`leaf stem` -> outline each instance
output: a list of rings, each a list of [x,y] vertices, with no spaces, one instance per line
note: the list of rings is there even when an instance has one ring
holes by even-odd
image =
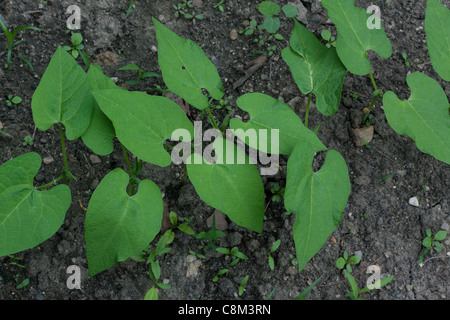
[[[213,125],[216,129],[220,131],[220,129],[215,120],[209,107],[207,107],[206,110],[208,114],[210,119],[211,119]]]
[[[372,72],[369,73],[370,77],[374,90],[375,91],[379,90],[378,89],[378,88],[377,86]]]
[[[65,179],[65,175],[63,174],[61,174],[61,175],[52,181],[44,185],[37,187],[38,190],[42,190],[47,188],[55,184],[60,181],[60,180]]]
[[[310,106],[312,96],[311,92],[308,97],[307,106],[306,105],[305,121],[305,127],[308,127],[309,112]]]

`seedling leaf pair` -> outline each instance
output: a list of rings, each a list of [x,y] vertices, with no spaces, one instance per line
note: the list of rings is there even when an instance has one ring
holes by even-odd
[[[40,191],[33,186],[33,180],[40,168],[42,160],[37,153],[31,152],[13,159],[0,166],[0,201],[1,205],[0,216],[0,256],[16,253],[36,246],[48,239],[59,229],[63,222],[67,211],[71,203],[71,196],[70,189],[65,185],[60,185],[48,190]]]

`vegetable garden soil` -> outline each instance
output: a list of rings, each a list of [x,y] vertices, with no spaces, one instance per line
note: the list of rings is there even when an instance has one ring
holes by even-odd
[[[394,278],[387,286],[362,294],[363,298],[374,300],[450,300],[450,236],[442,242],[443,252],[425,255],[423,267],[418,264],[426,229],[450,231],[448,188],[450,178],[448,165],[420,152],[410,138],[395,133],[388,124],[380,101],[373,112],[374,135],[368,146],[357,146],[349,132],[370,102],[373,89],[369,78],[348,73],[345,79],[340,107],[334,116],[325,117],[312,107],[309,129],[321,124],[318,136],[325,145],[340,152],[348,165],[352,189],[341,223],[322,248],[300,273],[295,263],[295,250],[292,235],[293,216],[286,213],[282,202],[271,201],[271,187],[276,183],[285,186],[286,158],[281,156],[280,169],[276,175],[263,177],[266,193],[266,217],[261,234],[241,228],[227,219],[226,236],[220,244],[230,248],[236,246],[250,259],[240,262],[216,282],[211,281],[216,273],[230,262],[226,256],[206,252],[205,260],[190,255],[189,249],[203,254],[199,240],[177,230],[171,251],[160,258],[162,281],[172,287],[168,290],[159,290],[159,299],[219,300],[226,299],[264,299],[273,291],[272,300],[292,300],[317,279],[322,278],[306,298],[313,300],[347,300],[348,282],[343,272],[336,267],[336,260],[345,252],[361,255],[361,262],[352,269],[360,288],[365,287],[370,274],[366,272],[370,265],[380,266],[382,278],[394,274]],[[0,135],[0,164],[32,150],[47,158],[35,180],[35,185],[42,185],[59,176],[62,166],[62,153],[57,126],[45,132],[35,129],[30,105],[33,94],[57,46],[70,45],[70,35],[66,33],[67,7],[77,4],[81,10],[81,32],[92,61],[101,65],[105,74],[116,79],[118,84],[132,90],[144,91],[163,84],[161,78],[145,78],[134,88],[124,83],[136,75],[131,71],[117,71],[124,65],[136,63],[145,71],[159,72],[155,31],[151,18],[155,17],[176,33],[197,43],[216,66],[223,82],[226,96],[233,96],[230,103],[235,114],[247,119],[234,103],[241,94],[252,92],[261,92],[289,103],[303,120],[305,112],[305,96],[300,93],[287,66],[281,57],[281,49],[287,46],[294,24],[282,14],[280,32],[286,40],[271,40],[277,47],[276,52],[240,86],[233,90],[233,84],[244,76],[245,66],[256,58],[255,51],[264,49],[253,42],[252,38],[235,32],[244,29],[243,23],[254,17],[262,24],[262,16],[258,11],[259,1],[225,0],[223,13],[213,7],[218,1],[204,0],[193,1],[195,11],[204,14],[204,19],[193,22],[183,17],[175,18],[173,5],[179,1],[138,0],[127,19],[128,0],[52,0],[42,1],[20,0],[0,0],[0,14],[11,28],[30,24],[44,30],[40,32],[25,30],[18,35],[26,41],[14,49],[10,76],[6,67],[6,38],[0,35],[0,120],[7,137]],[[66,141],[70,171],[79,179],[70,183],[73,202],[60,229],[51,238],[34,248],[0,259],[0,299],[51,300],[142,299],[152,286],[146,263],[129,259],[93,277],[87,275],[88,266],[83,235],[85,216],[91,194],[104,176],[115,167],[126,168],[119,144],[109,156],[96,157],[81,141]],[[393,55],[387,60],[370,53],[376,82],[383,91],[393,90],[402,100],[410,97],[406,79],[407,73],[420,71],[438,80],[449,97],[450,87],[434,71],[429,61],[424,30],[426,0],[406,1],[374,1],[380,7],[384,28],[393,46]],[[215,210],[203,203],[184,174],[183,167],[172,164],[165,168],[144,164],[142,177],[152,179],[162,190],[168,210],[176,212],[179,217],[194,217],[190,224],[196,233],[208,230],[207,220]],[[321,30],[328,29],[336,36],[336,30],[318,0],[292,0],[298,7],[302,7],[300,21],[319,38]],[[81,290],[67,288],[67,267],[77,265],[81,271]],[[267,253],[278,238],[282,243],[274,255],[275,269],[269,269]],[[8,107],[6,103],[9,94],[22,97],[22,103]],[[249,278],[242,296],[238,295],[239,284],[247,274]],[[200,112],[190,107],[190,120],[202,120]],[[25,148],[22,144],[26,135],[32,136],[34,144]],[[356,1],[356,5],[367,9],[371,1]],[[418,197],[419,207],[408,204],[411,197]],[[29,279],[29,284],[19,290],[15,287],[25,279]],[[32,63],[33,71],[19,56],[19,52]],[[224,110],[214,110],[216,117],[224,117]],[[450,0],[440,1],[450,9]],[[409,67],[402,56],[406,51]],[[274,1],[284,6],[289,1]]]

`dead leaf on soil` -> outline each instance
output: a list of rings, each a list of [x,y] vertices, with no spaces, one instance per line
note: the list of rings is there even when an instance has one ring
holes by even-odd
[[[163,201],[163,216],[161,226],[161,234],[163,234],[171,227],[171,223],[169,215],[170,213],[169,211],[167,202],[164,200]]]
[[[184,99],[177,95],[172,92],[167,92],[165,95],[165,97],[171,100],[180,106],[180,107],[188,117],[191,115],[190,112],[190,106],[186,101],[185,103]]]

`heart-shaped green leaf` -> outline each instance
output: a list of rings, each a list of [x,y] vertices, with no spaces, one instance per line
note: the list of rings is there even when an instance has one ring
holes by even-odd
[[[304,268],[307,263],[320,249],[339,224],[350,193],[350,183],[347,166],[344,159],[337,151],[331,150],[327,152],[324,164],[319,171],[314,172],[312,166],[314,155],[317,150],[300,145],[295,148],[288,161],[285,195],[285,207],[288,212],[295,213],[295,220],[293,228],[293,234],[300,271]]]
[[[370,23],[372,19],[379,19],[371,13],[367,13],[365,9],[354,6],[354,0],[322,0],[322,5],[326,8],[329,17],[337,27],[338,34],[336,42],[336,46],[337,52],[344,66],[351,72],[358,75],[368,75],[371,71],[371,66],[367,54],[367,50],[372,50],[382,57],[387,58],[391,56],[392,52],[392,46],[381,25],[381,18],[379,21],[379,27],[372,27]]]
[[[427,40],[427,46],[431,61],[434,68],[441,78],[447,81],[450,81],[450,10],[437,0],[428,0],[427,4],[425,20],[425,29]]]
[[[94,100],[94,105],[89,127],[81,137],[85,144],[98,155],[106,155],[111,153],[114,147],[113,140],[116,136],[114,128],[110,120],[101,110],[97,103]],[[88,73],[89,78],[92,90],[113,89],[119,89],[111,79],[105,75],[104,75],[100,66],[96,64],[91,64]]]
[[[421,73],[416,72],[408,75],[406,79],[407,83],[411,90],[411,97],[406,101],[401,101],[394,92],[390,91],[385,93],[383,97],[383,105],[387,120],[389,124],[397,133],[408,136],[414,140],[418,149],[425,153],[427,153],[439,160],[450,164],[450,126],[449,103],[445,93],[438,83],[433,79]]]
[[[117,263],[139,254],[145,250],[160,230],[161,226],[163,210],[163,203],[160,190],[156,184],[149,180],[143,180],[139,183],[138,192],[133,196],[129,196],[126,190],[129,182],[129,176],[120,169],[115,169],[106,175],[95,190],[90,201],[86,215],[85,228],[86,253],[89,266],[89,275],[92,276],[113,266]]]
[[[133,91],[128,91],[120,89],[107,89],[92,92],[101,109],[113,123],[117,137],[123,145],[135,155],[145,161],[163,167],[170,165],[172,161],[170,154],[165,150],[164,145],[165,140],[171,138],[172,133],[177,129],[187,129],[193,138],[193,125],[179,106],[167,98],[159,96],[152,96],[143,92]]]
[[[335,48],[328,49],[307,29],[295,19],[295,24],[290,40],[290,46],[282,50],[282,56],[289,67],[296,83],[301,92],[305,95],[311,93],[316,96],[316,108],[323,114],[328,116],[334,114],[337,110],[339,106],[344,79],[347,71],[341,62],[336,52]],[[296,52],[296,48],[302,48],[301,53]]]
[[[66,135],[69,140],[74,140],[78,138],[85,132],[89,125],[93,107],[93,99],[90,93],[90,83],[87,75],[70,54],[66,52],[60,45],[55,52],[39,84],[34,93],[31,104],[33,115],[33,119],[37,128],[43,131],[47,130],[53,125],[59,123],[63,124],[66,130]]]
[[[196,108],[202,110],[209,106],[208,97],[204,94],[203,89],[207,90],[214,99],[219,100],[223,97],[223,89],[221,80],[216,68],[213,63],[209,60],[201,48],[191,40],[182,38],[155,19],[153,19],[156,29],[156,36],[158,44],[158,60],[164,82],[171,91],[180,96],[190,104]]]
[[[290,154],[295,146],[298,144],[312,145],[315,149],[322,150],[326,148],[313,132],[307,129],[303,124],[301,120],[292,110],[288,105],[276,99],[261,93],[250,93],[243,95],[237,99],[237,103],[240,108],[250,114],[250,120],[246,122],[236,119],[230,120],[230,127],[239,138],[253,148],[268,153],[276,153],[271,144],[272,138],[272,130],[279,130],[278,150],[278,154]],[[245,133],[250,129],[254,129],[258,134],[258,140],[251,139],[247,142],[245,138]],[[260,130],[267,130],[267,147],[264,142],[261,145],[262,138]]]
[[[31,152],[13,159],[0,166],[0,256],[16,253],[36,246],[48,239],[59,229],[63,222],[67,211],[71,203],[71,195],[69,187],[65,185],[59,185],[49,190],[43,191],[38,191],[33,185],[34,178],[40,168],[42,159],[37,153]]]
[[[221,211],[229,217],[233,222],[242,227],[248,228],[256,232],[262,232],[262,226],[264,215],[264,189],[261,177],[255,165],[249,162],[248,156],[239,148],[231,142],[219,137],[214,142],[214,150],[217,158],[216,163],[210,164],[200,155],[195,153],[189,156],[187,160],[187,170],[191,181],[201,199],[207,204]],[[234,164],[226,163],[226,154],[232,150],[237,158],[245,156],[245,164],[239,164],[236,160]]]

